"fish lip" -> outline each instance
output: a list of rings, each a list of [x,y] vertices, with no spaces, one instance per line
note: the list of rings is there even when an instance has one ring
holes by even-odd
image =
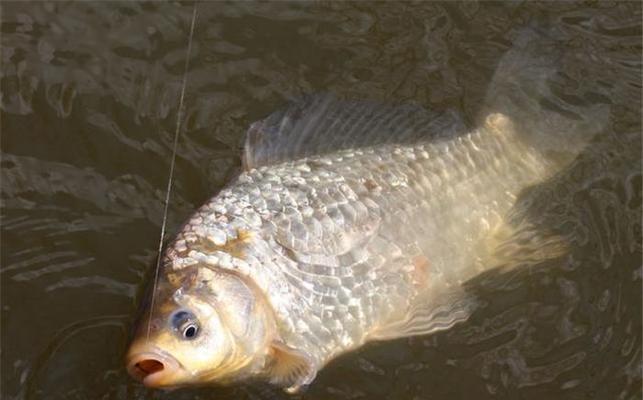
[[[141,352],[137,352],[127,358],[127,369],[130,375],[141,382],[147,387],[152,387],[171,386],[171,384],[163,384],[163,381],[177,374],[180,368],[178,361],[173,357],[167,353],[159,349],[154,349]],[[162,370],[151,373],[144,376],[136,365],[139,362],[146,359],[156,359],[163,363],[164,367]]]

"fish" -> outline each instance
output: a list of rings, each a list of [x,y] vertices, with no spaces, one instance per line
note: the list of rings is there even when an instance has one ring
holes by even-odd
[[[455,113],[429,111],[415,104],[391,104],[338,98],[332,94],[307,97],[249,126],[243,150],[243,171],[194,213],[165,247],[157,281],[151,286],[125,360],[128,373],[148,387],[161,388],[263,380],[293,393],[311,384],[320,370],[338,356],[359,348],[366,343],[434,333],[466,321],[479,306],[479,301],[464,289],[465,283],[489,267],[479,261],[480,246],[501,224],[522,190],[549,178],[576,157],[588,141],[570,141],[571,135],[546,135],[524,134],[551,128],[551,122],[565,118],[539,115],[528,124],[496,109],[486,113],[477,127],[469,130]],[[529,109],[540,100],[532,91],[514,101],[510,99],[517,91],[501,70],[502,83],[510,82],[499,104],[510,110],[517,104]],[[518,64],[515,57],[507,65],[530,78],[551,70],[532,58]],[[575,133],[596,125],[594,120],[573,119]],[[552,149],[565,154],[552,156]]]

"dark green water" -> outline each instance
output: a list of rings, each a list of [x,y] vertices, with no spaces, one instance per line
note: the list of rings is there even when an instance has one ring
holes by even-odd
[[[566,82],[557,94],[571,104],[580,99],[602,103],[610,108],[609,123],[575,163],[552,180],[530,190],[520,201],[529,215],[571,240],[568,254],[524,276],[484,291],[487,305],[464,324],[431,336],[370,345],[327,366],[302,399],[642,399],[641,264],[641,6],[638,2],[458,3],[263,3],[199,3],[186,95],[186,118],[182,126],[168,225],[170,233],[194,209],[220,188],[239,165],[239,144],[248,125],[300,94],[324,91],[371,99],[412,100],[432,109],[455,108],[470,122],[475,120],[496,64],[513,43],[515,30],[537,19],[555,27],[559,44],[565,52],[591,54],[588,62],[565,65]],[[128,377],[121,363],[138,288],[156,256],[192,7],[189,3],[64,3],[2,2],[2,115],[2,256],[2,399],[256,399],[289,397],[277,390],[259,384],[222,388],[185,389],[169,393],[146,390]]]

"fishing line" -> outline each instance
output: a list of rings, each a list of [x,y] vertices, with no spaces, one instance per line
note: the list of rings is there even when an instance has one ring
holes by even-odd
[[[158,250],[158,254],[153,283],[153,289],[148,322],[146,339],[149,340],[152,315],[155,301],[157,285],[162,256],[162,251],[163,241],[165,234],[168,211],[170,195],[172,186],[176,155],[178,145],[178,141],[182,119],[184,98],[187,81],[187,73],[189,68],[189,64],[195,26],[197,11],[197,2],[194,3],[192,16],[184,69],[183,77],[176,122],[176,128],[174,136],[173,151],[171,159],[168,182],[167,185],[162,225]]]

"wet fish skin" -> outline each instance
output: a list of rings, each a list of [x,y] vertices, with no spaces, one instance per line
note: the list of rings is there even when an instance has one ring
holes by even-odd
[[[418,106],[335,100],[332,96],[312,96],[253,124],[247,132],[243,156],[244,172],[192,215],[166,250],[157,289],[153,293],[157,305],[148,308],[127,356],[131,374],[153,387],[226,382],[251,378],[265,379],[292,392],[311,382],[318,371],[333,358],[371,341],[425,334],[445,329],[465,320],[479,304],[463,287],[467,280],[498,264],[485,263],[485,240],[495,228],[509,238],[512,229],[500,224],[522,189],[544,180],[576,158],[594,134],[606,127],[610,111],[603,103],[568,103],[557,96],[550,83],[560,81],[565,56],[545,29],[529,29],[518,33],[514,46],[500,59],[480,110],[484,120],[477,129],[466,132],[454,113],[432,113]],[[533,254],[560,254],[546,249]]]
[[[291,389],[310,383],[319,369],[336,356],[356,348],[368,341],[393,338],[447,328],[468,317],[470,304],[460,305],[460,284],[479,271],[472,269],[476,246],[512,205],[519,190],[548,174],[548,162],[517,140],[506,117],[494,113],[485,126],[463,137],[409,146],[390,144],[311,157],[246,171],[201,208],[189,219],[166,251],[163,270],[169,294],[188,289],[196,281],[181,279],[183,275],[228,274],[252,288],[254,303],[251,312],[239,312],[239,303],[226,302],[227,313],[268,322],[258,335],[263,348],[248,344],[245,336],[239,335],[232,346],[239,361],[231,363],[238,369],[210,375],[215,378],[235,375],[240,378],[259,376]],[[294,375],[273,372],[276,362],[274,346],[292,353],[302,365]],[[445,304],[435,299],[449,295],[452,308],[416,324],[413,318],[429,314]],[[423,313],[413,314],[414,305],[424,309]]]

